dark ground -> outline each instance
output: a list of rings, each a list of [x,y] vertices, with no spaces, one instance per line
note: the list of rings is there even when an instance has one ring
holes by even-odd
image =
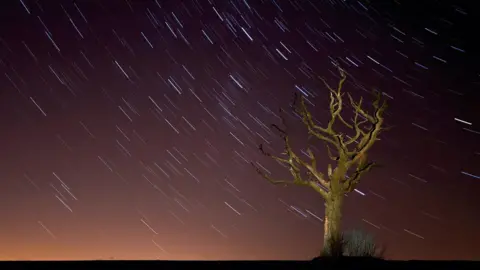
[[[351,258],[335,262],[326,260],[300,261],[112,261],[60,261],[56,262],[48,261],[36,261],[0,262],[0,269],[4,270],[9,269],[113,269],[191,269],[195,268],[210,269],[245,269],[253,267],[260,269],[299,269],[410,269],[480,269],[480,261],[475,262],[469,261],[394,261],[371,259],[361,259]]]

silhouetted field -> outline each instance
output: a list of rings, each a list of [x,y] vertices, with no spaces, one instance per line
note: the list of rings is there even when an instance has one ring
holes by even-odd
[[[191,269],[195,268],[208,269],[248,269],[253,267],[257,269],[362,269],[432,269],[436,270],[441,269],[480,269],[480,261],[475,262],[471,261],[394,261],[364,258],[349,258],[339,260],[319,259],[315,259],[311,261],[119,261],[107,260],[85,261],[12,261],[0,262],[0,269],[4,270],[9,269],[111,269]]]

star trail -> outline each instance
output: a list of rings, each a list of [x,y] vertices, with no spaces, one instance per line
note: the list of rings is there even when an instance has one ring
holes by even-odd
[[[288,170],[261,154],[257,146],[262,143],[267,151],[278,154],[282,151],[282,141],[270,124],[281,124],[280,107],[287,111],[287,128],[297,155],[307,155],[305,146],[310,145],[318,157],[318,168],[327,171],[328,157],[323,145],[310,140],[298,117],[288,108],[294,94],[302,95],[319,124],[329,121],[328,92],[319,77],[331,84],[338,82],[337,63],[349,74],[344,90],[370,101],[370,88],[380,91],[390,104],[385,117],[390,130],[382,134],[369,156],[382,166],[370,172],[346,199],[343,220],[344,230],[363,229],[387,248],[386,257],[392,259],[479,259],[480,193],[480,128],[478,55],[470,41],[474,16],[468,7],[443,1],[426,1],[421,4],[387,1],[238,0],[70,1],[8,0],[0,3],[0,217],[0,260],[154,259],[175,260],[310,259],[318,255],[322,246],[324,201],[310,188],[273,186],[257,174],[251,163],[275,178],[289,179]]]

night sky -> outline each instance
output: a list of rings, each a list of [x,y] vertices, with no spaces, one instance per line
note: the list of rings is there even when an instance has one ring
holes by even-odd
[[[317,77],[321,76],[334,85],[339,78],[333,63],[337,62],[350,74],[344,90],[371,102],[370,89],[378,89],[389,102],[385,123],[393,129],[383,133],[371,152],[371,158],[383,166],[366,175],[358,187],[345,199],[344,230],[358,228],[373,234],[387,249],[387,259],[480,259],[480,221],[480,127],[478,55],[469,40],[474,38],[472,9],[444,1],[422,1],[422,5],[409,6],[402,1],[323,1],[291,0],[53,1],[5,0],[0,5],[0,259],[8,259],[260,259],[310,259],[319,254],[323,236],[323,200],[310,188],[273,186],[256,173],[250,162],[279,178],[289,179],[288,171],[258,151],[261,142],[269,152],[280,154],[283,142],[269,125],[280,124],[279,107],[287,110],[287,126],[294,148],[300,155],[309,144],[316,149],[319,167],[325,172],[329,160],[323,144],[308,138],[302,125],[288,107],[295,92],[305,96],[316,119],[323,124],[328,118],[328,91]],[[345,118],[352,118],[347,108]]]

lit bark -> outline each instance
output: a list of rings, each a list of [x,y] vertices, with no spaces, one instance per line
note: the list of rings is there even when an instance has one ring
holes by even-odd
[[[335,249],[335,244],[338,244],[340,242],[342,233],[341,226],[342,213],[342,209],[344,197],[343,195],[333,195],[326,200],[324,226],[324,250],[330,250],[330,254],[335,254]]]

